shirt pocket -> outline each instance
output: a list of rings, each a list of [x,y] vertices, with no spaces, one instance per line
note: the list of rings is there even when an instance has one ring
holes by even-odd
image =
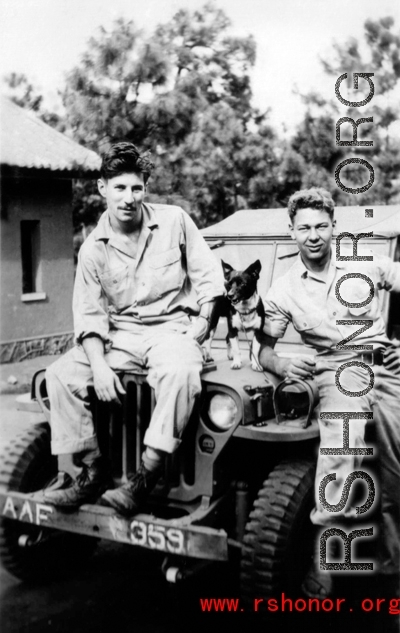
[[[306,332],[310,330],[314,330],[320,326],[322,322],[323,316],[321,312],[317,311],[302,313],[293,313],[292,317],[294,328],[299,332]]]
[[[99,275],[100,282],[104,292],[111,306],[115,307],[118,312],[132,303],[133,297],[133,280],[129,274],[129,267],[125,265],[114,269],[110,269],[105,271]]]
[[[179,246],[173,248],[151,256],[150,266],[152,270],[153,283],[153,287],[159,297],[173,290],[180,288],[183,282],[184,274],[182,266],[182,254]]]

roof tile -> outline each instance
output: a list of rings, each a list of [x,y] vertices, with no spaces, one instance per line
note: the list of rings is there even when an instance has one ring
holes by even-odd
[[[0,126],[1,130],[0,141],[0,164],[15,167],[35,169],[48,169],[54,171],[97,171],[100,167],[100,157],[94,152],[87,149],[45,123],[32,112],[21,108],[5,97],[1,95]]]

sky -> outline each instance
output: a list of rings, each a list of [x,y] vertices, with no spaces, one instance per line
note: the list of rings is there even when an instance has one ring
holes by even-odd
[[[352,37],[362,40],[363,24],[367,18],[378,18],[392,15],[400,29],[400,0],[215,0],[214,4],[224,10],[232,22],[232,33],[239,35],[254,35],[257,46],[257,60],[252,75],[254,104],[263,111],[271,108],[270,121],[282,130],[292,128],[301,117],[303,111],[300,98],[292,91],[306,92],[316,90],[326,96],[333,97],[335,79],[324,74],[319,59],[331,55],[333,41],[341,43]],[[150,33],[158,23],[167,21],[181,8],[197,9],[205,5],[205,0],[54,0],[0,0],[0,74],[16,71],[25,73],[31,81],[41,89],[48,103],[57,104],[57,89],[62,87],[64,74],[78,63],[87,42],[99,26],[109,29],[115,19],[121,16],[133,20],[137,26]]]

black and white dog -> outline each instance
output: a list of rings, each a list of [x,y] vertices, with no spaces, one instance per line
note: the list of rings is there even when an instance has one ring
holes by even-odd
[[[226,296],[218,298],[211,318],[209,338],[203,344],[206,361],[211,361],[211,345],[220,316],[227,318],[228,332],[226,339],[228,350],[228,358],[232,360],[231,369],[239,369],[242,364],[238,338],[238,331],[244,331],[250,342],[250,350],[251,366],[253,370],[263,371],[258,362],[258,357],[260,346],[258,335],[263,329],[265,318],[263,303],[257,292],[257,283],[262,265],[258,259],[243,271],[235,270],[228,264],[221,260],[225,278]]]

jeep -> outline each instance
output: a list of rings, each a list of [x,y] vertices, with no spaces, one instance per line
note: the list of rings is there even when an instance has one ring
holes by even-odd
[[[49,485],[63,486],[78,472],[72,458],[52,456],[50,450],[50,411],[43,370],[32,378],[31,400],[43,413],[43,422],[18,435],[2,452],[0,467],[0,556],[6,569],[20,579],[48,578],[79,564],[94,551],[100,538],[160,552],[163,571],[167,581],[174,583],[187,577],[206,565],[236,563],[233,568],[240,577],[241,594],[244,600],[298,591],[311,560],[312,532],[309,516],[314,500],[314,478],[319,439],[318,420],[318,395],[309,383],[301,381],[280,381],[274,374],[251,370],[248,343],[244,332],[239,335],[244,362],[240,370],[231,369],[225,345],[226,325],[221,319],[212,346],[213,361],[205,366],[202,375],[202,392],[188,424],[178,451],[167,459],[162,479],[152,494],[145,511],[128,519],[101,505],[85,505],[74,511],[56,508],[43,502],[37,491]],[[288,217],[285,209],[241,210],[215,225],[202,230],[204,236],[214,254],[238,269],[242,269],[259,258],[263,266],[257,290],[264,297],[272,281],[280,277],[293,263],[298,248],[288,235]],[[120,407],[99,403],[93,394],[92,401],[101,451],[110,458],[115,485],[121,484],[138,467],[143,448],[142,440],[154,406],[154,395],[143,375],[125,374],[122,378],[126,393]],[[372,219],[361,207],[336,208],[336,234],[373,232],[373,237],[360,239],[359,252],[364,246],[396,260],[400,259],[400,206],[375,207]],[[389,337],[400,337],[400,295],[384,293],[381,307],[386,319]],[[291,326],[276,348],[278,353],[290,357],[305,352],[299,336]],[[63,475],[54,480],[59,469]]]

